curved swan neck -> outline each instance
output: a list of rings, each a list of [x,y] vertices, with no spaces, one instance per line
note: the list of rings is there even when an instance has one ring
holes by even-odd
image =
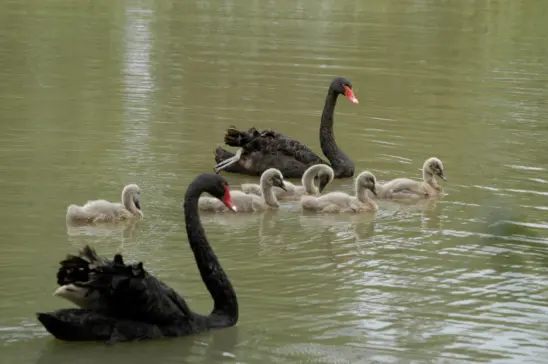
[[[126,210],[130,211],[132,214],[137,215],[141,213],[139,209],[136,207],[131,190],[127,188],[124,188],[122,192],[122,204]]]
[[[367,189],[360,184],[358,180],[357,179],[355,186],[355,190],[356,196],[358,199],[360,201],[364,203],[369,201],[370,199],[368,195],[367,194]]]
[[[185,222],[189,244],[192,250],[202,279],[214,301],[214,308],[212,313],[208,318],[211,327],[222,327],[229,326],[236,323],[238,319],[238,305],[235,292],[226,274],[222,268],[216,256],[208,242],[198,214],[198,201],[200,196],[204,190],[201,185],[204,181],[198,178],[188,187],[185,197],[184,204]]]
[[[320,166],[316,165],[311,167],[306,170],[301,179],[301,182],[304,188],[305,192],[305,194],[313,195],[317,195],[319,193],[319,189],[314,185],[314,179],[316,175],[320,172]]]
[[[274,207],[279,207],[279,202],[276,197],[274,193],[271,185],[267,182],[267,178],[262,179],[264,178],[261,177],[260,184],[262,195],[263,198],[268,205]]]
[[[325,137],[329,137],[333,138],[333,125],[334,111],[339,94],[330,87],[327,94],[322,114],[320,128],[320,132],[325,131]],[[321,132],[320,137],[323,136]],[[322,146],[323,149],[323,143]]]
[[[433,174],[429,172],[426,168],[423,168],[423,178],[424,182],[425,182],[431,186],[436,189],[439,189],[439,185],[436,180]]]
[[[333,131],[333,127],[334,111],[339,94],[330,87],[327,94],[321,119],[320,128],[320,143],[322,151],[329,161],[335,173],[335,177],[349,177],[353,175],[354,171],[354,165],[348,156],[343,152],[340,149],[336,143]]]

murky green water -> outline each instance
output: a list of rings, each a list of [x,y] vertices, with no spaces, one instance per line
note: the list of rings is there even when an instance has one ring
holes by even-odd
[[[7,0],[0,3],[0,217],[2,221],[0,252],[0,354],[3,363],[89,363],[122,361],[141,363],[444,363],[456,362],[547,363],[548,317],[548,218],[547,123],[548,3],[542,0],[454,1],[347,1],[90,1],[68,2],[50,0],[30,2]],[[95,343],[63,343],[52,339],[35,320],[34,312],[68,306],[53,294],[58,260],[88,243],[107,256],[119,250],[132,259],[145,261],[149,269],[186,296],[192,308],[206,314],[212,303],[199,277],[182,224],[182,197],[189,182],[199,173],[213,170],[213,150],[221,141],[226,126],[271,128],[290,134],[320,152],[317,130],[327,85],[337,75],[351,79],[360,105],[339,101],[335,123],[337,141],[356,163],[356,171],[370,169],[381,181],[400,176],[417,176],[425,158],[438,155],[446,166],[448,196],[439,201],[408,206],[384,203],[376,217],[302,215],[293,203],[284,203],[280,210],[262,215],[203,216],[207,234],[237,290],[242,315],[237,327],[185,338],[105,347]],[[145,220],[116,230],[82,229],[67,230],[64,220],[66,205],[96,198],[117,199],[123,184],[133,182],[140,184]],[[337,181],[328,188],[350,191],[352,180]],[[233,186],[253,178],[227,175]]]

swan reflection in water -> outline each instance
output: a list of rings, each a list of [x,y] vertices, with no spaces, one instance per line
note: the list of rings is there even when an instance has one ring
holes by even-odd
[[[119,357],[131,361],[138,358],[137,362],[147,362],[176,363],[185,362],[189,359],[198,357],[203,358],[205,363],[217,363],[224,362],[228,357],[236,359],[236,348],[240,339],[238,326],[234,326],[221,330],[211,331],[209,335],[189,336],[173,340],[163,340],[157,341],[152,345],[144,345],[138,342],[139,348],[136,352],[135,345],[122,345],[117,347],[115,352],[102,346],[92,345],[87,346],[79,345],[70,345],[56,340],[46,342],[35,364],[56,364],[64,362],[81,363],[106,363],[114,361]]]

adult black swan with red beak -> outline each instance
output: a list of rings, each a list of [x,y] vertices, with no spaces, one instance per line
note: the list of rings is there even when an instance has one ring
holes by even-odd
[[[234,154],[220,147],[215,150],[216,172],[223,170],[227,172],[258,176],[268,169],[273,168],[280,170],[285,178],[300,178],[309,167],[316,164],[328,164],[304,144],[283,134],[270,130],[257,131],[254,127],[246,131],[229,128],[226,133],[224,139],[226,145],[241,148]],[[345,78],[339,77],[332,81],[328,90],[322,114],[319,133],[322,152],[327,157],[335,174],[335,178],[348,178],[354,176],[354,164],[346,154],[336,145],[333,129],[333,118],[337,99],[340,94],[344,95],[352,102],[357,104],[358,100],[354,95],[351,82]]]
[[[94,250],[87,246],[76,255],[68,255],[57,272],[57,282],[60,286],[54,294],[72,302],[81,307],[36,314],[38,319],[49,332],[58,339],[68,341],[87,341],[98,340],[110,342],[151,339],[189,335],[212,329],[233,326],[238,322],[238,304],[235,292],[229,280],[207,240],[198,213],[198,201],[201,194],[206,192],[222,201],[230,210],[237,211],[232,201],[228,184],[224,178],[216,174],[202,174],[195,178],[186,191],[184,203],[184,212],[188,241],[193,253],[202,278],[214,301],[214,307],[210,315],[202,315],[191,311],[182,297],[167,285],[146,271],[142,262],[126,265],[121,254],[116,254],[112,260],[99,257]]]

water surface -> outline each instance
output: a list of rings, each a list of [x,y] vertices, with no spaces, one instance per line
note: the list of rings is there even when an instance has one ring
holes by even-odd
[[[51,0],[30,3],[8,0],[0,3],[0,178],[1,185],[0,304],[1,357],[5,363],[95,363],[105,361],[181,363],[448,363],[452,362],[543,363],[547,358],[548,176],[545,143],[547,139],[547,3],[539,0],[447,1],[347,1],[158,1],[148,0],[63,2]],[[206,314],[212,303],[197,273],[182,222],[182,198],[187,185],[199,173],[213,171],[213,153],[227,126],[271,128],[298,138],[320,153],[317,129],[327,86],[336,75],[352,80],[360,105],[341,100],[336,107],[336,139],[355,162],[357,171],[369,169],[380,181],[402,176],[419,177],[422,162],[431,155],[443,159],[448,179],[445,198],[413,205],[382,202],[377,216],[321,216],[300,213],[294,203],[284,203],[279,211],[250,215],[208,215],[202,217],[209,238],[238,292],[241,319],[236,327],[184,338],[106,347],[95,343],[63,343],[55,340],[37,323],[34,313],[68,306],[52,294],[59,259],[88,243],[107,256],[121,251],[130,260],[143,260],[150,271],[184,294],[193,310]],[[66,205],[96,198],[117,199],[124,183],[139,183],[145,219],[133,225],[107,229],[67,229],[64,220]],[[328,190],[352,191],[351,179],[331,184]],[[233,188],[255,178],[226,175]]]

